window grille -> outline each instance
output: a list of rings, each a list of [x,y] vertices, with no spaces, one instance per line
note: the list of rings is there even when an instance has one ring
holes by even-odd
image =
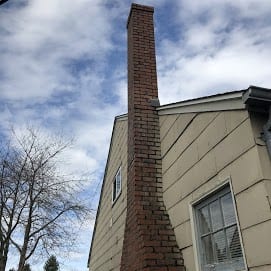
[[[214,194],[206,198],[195,206],[197,234],[197,239],[199,246],[199,250],[201,271],[234,271],[245,270],[245,266],[243,256],[237,224],[235,211],[231,191],[228,185]]]
[[[114,178],[112,190],[112,202],[114,203],[116,199],[117,199],[120,194],[121,190],[121,168],[119,168]]]

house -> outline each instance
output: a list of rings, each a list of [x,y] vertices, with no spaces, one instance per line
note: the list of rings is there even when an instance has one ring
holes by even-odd
[[[91,271],[107,271],[111,270],[132,271],[136,270],[179,271],[235,271],[239,270],[262,271],[271,270],[271,128],[271,90],[253,86],[247,89],[214,95],[160,106],[158,98],[153,23],[153,7],[132,4],[127,26],[128,32],[128,115],[116,116],[113,130],[89,257],[88,266]]]

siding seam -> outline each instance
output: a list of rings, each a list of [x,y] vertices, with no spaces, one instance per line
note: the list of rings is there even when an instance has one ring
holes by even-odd
[[[174,229],[178,227],[183,225],[184,224],[188,222],[190,222],[191,219],[190,218],[178,224],[174,227]]]
[[[236,196],[237,196],[242,193],[254,186],[266,180],[265,178],[262,178],[256,181],[256,182],[245,188],[236,193],[233,194]]]
[[[161,159],[163,159],[168,153],[172,148],[174,144],[175,145],[178,140],[183,134],[190,125],[199,114],[195,114],[197,115],[194,115],[190,121],[186,124],[183,130],[174,141],[170,146],[167,151],[162,155],[164,156],[161,156]],[[176,119],[177,120],[179,117]],[[162,139],[161,142],[162,144]]]
[[[106,233],[109,231],[105,229],[105,234],[102,234],[101,237],[103,237],[98,239],[99,243],[98,241],[98,245],[97,247],[94,247],[98,250],[100,250],[104,245],[108,244],[108,242],[112,237],[113,236],[114,236],[121,227],[122,226],[118,227],[115,231],[113,231],[109,238],[107,238],[102,244],[101,239],[102,241],[106,235]],[[124,215],[122,214],[126,211],[126,207],[121,214]],[[101,243],[101,246],[98,246],[100,245]],[[98,248],[100,249],[97,249]]]
[[[171,187],[179,180],[190,170],[204,158],[209,153],[221,142],[230,135],[239,127],[248,119],[246,119],[240,123],[240,125],[234,129],[228,134],[225,136],[207,152],[194,164],[190,167],[181,175],[170,185],[162,192],[165,192]],[[220,169],[220,171],[224,169],[226,167],[231,163],[236,160],[242,155],[248,151],[246,148],[243,153],[238,156],[233,160],[229,163],[224,166],[224,167]],[[174,162],[170,167],[174,166],[173,165],[179,157],[183,154],[185,150],[181,153],[181,154]],[[195,141],[198,137],[190,144],[189,144],[187,148],[186,149],[190,147]],[[168,170],[161,175],[164,177],[164,175]],[[249,149],[255,146],[255,143],[253,146],[249,148]],[[214,176],[218,174],[213,175]],[[210,179],[209,177],[208,181]]]
[[[221,113],[217,113],[217,114],[207,125],[199,134],[192,142],[188,145],[187,146],[178,156],[167,169],[163,172],[163,176],[175,163],[186,150],[195,142],[206,129],[220,114]],[[178,136],[178,137],[172,144],[169,150],[173,148],[173,147],[182,135],[183,133]],[[191,124],[194,119],[194,117],[188,124],[183,132],[185,132],[186,128]],[[168,152],[162,157],[163,160],[165,156],[166,156]],[[198,160],[199,162],[207,153],[205,155]]]
[[[168,117],[166,114],[163,119],[163,121],[162,119],[160,123],[160,120],[162,116],[159,116],[160,130],[161,130],[165,123],[168,118]],[[171,124],[170,128],[168,128],[166,133],[165,134],[163,138],[165,137],[168,132],[168,131],[171,127],[174,122],[175,122],[178,117],[179,116],[176,116],[176,118],[172,124]],[[162,137],[161,140],[162,142]],[[177,115],[179,114],[175,114]]]
[[[187,148],[189,148],[200,136],[213,122],[219,115],[224,113],[225,112],[220,112],[209,122],[202,132],[200,132],[198,136],[184,149],[180,154],[172,163],[163,173],[163,175],[169,170],[181,155],[185,152]],[[232,130],[225,136],[215,145],[214,144],[213,148],[228,136],[236,130],[239,126],[243,124],[243,122],[247,121],[250,118],[248,117],[244,119],[244,120],[240,122],[238,126],[237,126]],[[201,159],[209,152],[209,150],[205,155],[201,157]],[[161,158],[163,159],[165,155]],[[173,146],[172,144],[171,149]],[[176,142],[173,143],[176,144]]]
[[[269,266],[271,266],[271,263],[267,263],[269,264],[255,265],[257,266],[250,266],[249,269],[254,268],[259,268]]]
[[[244,231],[259,225],[267,222],[271,221],[271,218],[264,220],[260,222],[254,224],[244,228],[241,228],[241,231]]]
[[[161,143],[168,134],[172,127],[180,117],[181,115],[180,113],[179,116],[176,117],[176,118],[173,122],[168,128],[166,132],[162,138],[161,139]],[[162,125],[161,124],[160,131],[162,129]],[[161,135],[161,132],[160,133]]]
[[[182,201],[192,194],[193,193],[200,187],[206,184],[207,183],[213,178],[219,174],[217,173],[211,176],[203,183],[199,185],[199,186],[189,193],[184,197],[174,204],[168,208],[168,211],[174,207],[181,201]],[[243,155],[255,147],[255,145],[253,145],[242,153],[229,163],[224,166],[220,171],[221,171],[232,163],[236,161],[238,159]],[[178,180],[174,182],[176,183],[179,179]],[[171,184],[170,188],[172,186]]]

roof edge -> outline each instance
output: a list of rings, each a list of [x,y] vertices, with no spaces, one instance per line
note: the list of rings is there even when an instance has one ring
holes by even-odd
[[[246,90],[236,90],[238,91],[233,91],[222,93],[195,98],[185,100],[173,103],[166,104],[161,106],[157,108],[158,111],[168,109],[168,108],[181,107],[185,106],[190,105],[202,104],[208,102],[213,102],[225,100],[233,99],[242,97],[242,93]]]
[[[251,100],[253,97],[255,100],[257,95],[258,99],[271,99],[271,89],[252,85],[251,85],[246,89],[238,90],[221,93],[195,98],[185,100],[177,102],[167,104],[157,107],[158,112],[159,111],[163,111],[163,110],[175,108],[188,106],[201,104],[208,103],[212,103],[220,101],[225,101],[233,99],[237,99],[242,98],[244,103],[249,103],[247,99]]]
[[[210,112],[217,111],[238,110],[245,109],[245,106],[242,100],[242,91],[238,91],[220,95],[215,95],[194,99],[184,101],[173,104],[166,105],[158,108],[158,115],[167,115],[179,113],[193,113]]]

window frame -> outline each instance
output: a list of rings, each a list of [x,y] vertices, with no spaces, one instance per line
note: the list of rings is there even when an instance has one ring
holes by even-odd
[[[199,228],[197,217],[197,211],[195,207],[200,205],[204,206],[207,201],[212,202],[212,198],[214,199],[216,194],[224,193],[222,191],[228,187],[229,191],[225,193],[225,195],[230,192],[232,199],[233,207],[236,220],[235,226],[236,225],[239,236],[240,243],[244,264],[244,269],[239,271],[248,271],[247,262],[240,228],[238,214],[237,212],[235,198],[233,193],[232,184],[229,176],[226,180],[208,191],[202,194],[197,198],[190,202],[189,206],[189,210],[191,222],[192,232],[193,250],[195,258],[195,265],[197,271],[203,271],[202,267],[201,246]]]
[[[112,184],[112,205],[116,202],[120,195],[122,190],[122,181],[121,170],[121,166],[120,166],[117,171],[114,177]],[[117,178],[119,175],[119,190],[117,190],[118,186]]]

